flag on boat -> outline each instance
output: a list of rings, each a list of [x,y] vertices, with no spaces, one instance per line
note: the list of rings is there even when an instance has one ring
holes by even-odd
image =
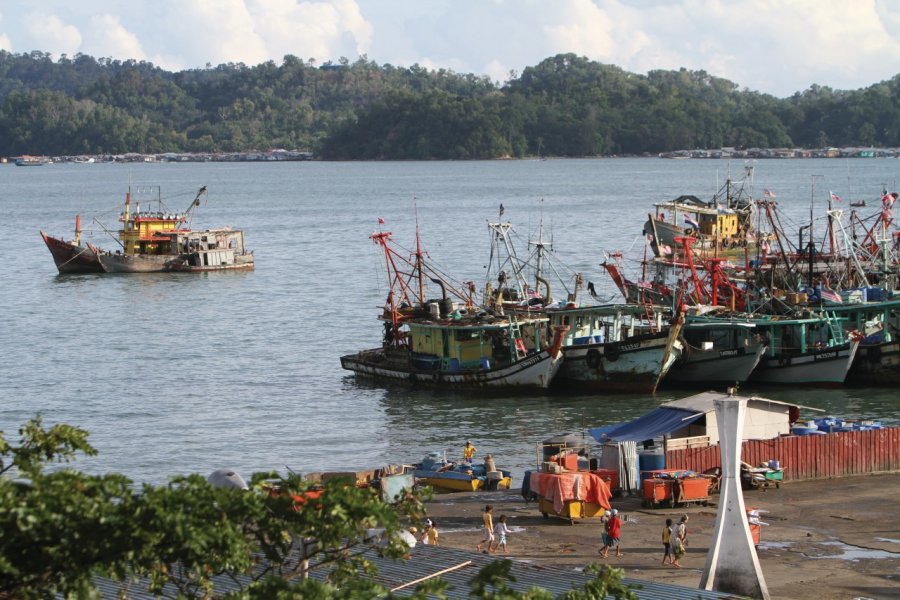
[[[764,189],[763,191],[764,197],[769,198],[776,198],[776,194],[768,189]]]
[[[828,301],[834,303],[842,303],[842,298],[838,293],[831,289],[826,287],[822,287],[820,291],[820,296],[823,301]]]
[[[892,193],[885,193],[882,198],[882,202],[885,207],[889,209],[892,208],[895,201],[897,197],[897,193],[896,192]]]
[[[834,201],[838,202],[842,201],[841,197],[833,192],[830,192],[830,197],[832,201]]]
[[[695,228],[695,229],[699,229],[699,224],[696,220],[691,217],[687,215],[684,215],[684,220],[686,224],[691,226]]]
[[[385,224],[385,220],[383,218],[379,217],[378,220],[378,224]]]
[[[499,215],[502,219],[502,217],[505,211],[503,204],[501,202],[499,209]]]

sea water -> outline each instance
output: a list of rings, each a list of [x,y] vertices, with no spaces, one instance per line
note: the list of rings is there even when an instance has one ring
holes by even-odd
[[[640,261],[645,245],[641,230],[653,203],[690,193],[708,201],[728,176],[743,178],[745,166],[754,166],[755,198],[766,188],[775,193],[789,233],[808,223],[810,207],[821,217],[829,192],[878,205],[882,187],[894,190],[900,161],[855,159],[774,161],[627,159],[442,162],[364,162],[57,164],[28,169],[0,165],[0,255],[4,259],[0,292],[0,430],[15,443],[19,425],[40,413],[47,423],[63,422],[86,428],[100,455],[75,464],[88,472],[121,472],[137,481],[164,482],[169,476],[231,467],[247,477],[253,472],[338,470],[415,462],[434,450],[456,458],[467,439],[519,478],[541,460],[536,444],[548,437],[634,418],[687,392],[661,391],[657,395],[475,394],[362,382],[340,367],[339,356],[379,345],[382,328],[376,318],[388,292],[382,255],[368,235],[388,230],[404,248],[415,248],[417,227],[426,253],[460,281],[472,281],[483,290],[491,244],[486,222],[498,220],[500,204],[523,244],[536,235],[540,224],[562,262],[594,283],[600,297],[619,299],[599,264],[613,251]],[[232,226],[243,229],[256,257],[256,271],[236,273],[59,276],[38,230],[71,239],[76,213],[81,215],[84,239],[110,249],[116,244],[103,227],[115,232],[129,182],[134,187],[157,186],[168,210],[184,211],[202,185],[209,195],[196,210],[193,228]],[[788,390],[740,390],[822,409],[835,416],[879,418],[885,425],[898,425],[895,389]],[[816,240],[825,235],[821,219],[813,225]]]

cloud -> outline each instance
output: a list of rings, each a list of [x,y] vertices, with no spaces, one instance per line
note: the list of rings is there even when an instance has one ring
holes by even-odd
[[[315,58],[321,62],[345,57],[351,59],[367,52],[372,39],[373,27],[363,16],[357,3],[353,0],[286,2],[278,0],[257,0],[252,3],[251,11],[257,30],[266,41],[267,55],[279,58],[289,54],[303,58]]]
[[[38,50],[55,54],[73,54],[78,53],[82,40],[78,27],[64,23],[57,15],[37,12],[26,14],[24,20],[24,38],[29,46],[28,50]]]
[[[108,57],[129,58],[137,60],[145,60],[146,56],[137,35],[127,30],[121,23],[118,17],[108,14],[104,14],[91,17],[89,22],[90,26],[85,33],[85,37],[81,52],[96,57]]]

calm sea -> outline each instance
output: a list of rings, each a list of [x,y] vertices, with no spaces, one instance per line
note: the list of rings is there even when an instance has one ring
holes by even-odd
[[[541,218],[561,260],[593,281],[601,295],[615,295],[598,266],[606,252],[621,250],[639,259],[643,252],[641,228],[652,203],[691,193],[708,200],[729,173],[741,178],[745,163],[701,160],[605,159],[544,161],[218,164],[50,165],[38,168],[0,167],[0,253],[4,264],[0,297],[0,429],[14,441],[20,424],[40,412],[47,422],[64,422],[87,428],[100,456],[76,464],[89,472],[119,471],[138,481],[163,482],[171,475],[233,467],[244,475],[263,470],[335,470],[416,461],[432,450],[457,455],[467,438],[517,476],[536,463],[536,443],[548,436],[633,418],[683,393],[663,392],[655,396],[481,396],[360,383],[340,368],[339,355],[379,344],[381,328],[376,318],[386,293],[381,256],[369,238],[380,216],[400,244],[414,246],[416,218],[426,251],[459,279],[484,283],[490,243],[486,222],[497,218],[500,204],[525,240],[536,231]],[[114,244],[92,217],[113,229],[130,180],[133,186],[157,185],[170,210],[186,209],[198,187],[208,186],[209,194],[194,219],[194,228],[230,225],[243,228],[257,258],[257,270],[247,273],[59,276],[38,230],[71,238],[76,214],[81,214],[87,240],[110,248]],[[759,162],[754,171],[756,198],[767,188],[776,193],[790,231],[807,221],[811,202],[819,212],[832,191],[844,198],[878,200],[883,185],[895,190],[900,160],[799,160]],[[824,409],[832,415],[877,417],[897,425],[897,390],[856,388],[836,391],[745,390]]]

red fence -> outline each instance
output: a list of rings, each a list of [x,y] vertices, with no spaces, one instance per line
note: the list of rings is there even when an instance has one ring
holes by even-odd
[[[742,443],[742,460],[754,466],[773,460],[780,461],[786,480],[822,479],[870,473],[900,471],[900,427],[874,430],[831,433],[826,435],[788,436],[765,440],[747,440]],[[666,469],[692,470],[699,472],[720,466],[720,451],[718,445],[704,448],[690,448],[666,452]]]

